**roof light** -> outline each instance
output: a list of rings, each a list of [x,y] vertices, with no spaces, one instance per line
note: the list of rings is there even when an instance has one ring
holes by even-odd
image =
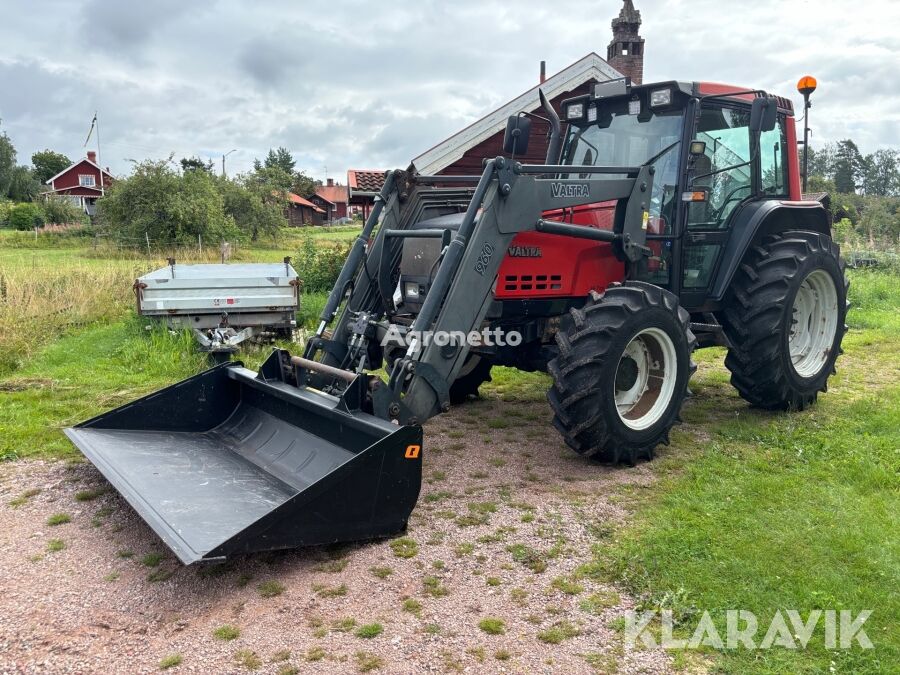
[[[641,112],[641,103],[639,99],[634,99],[629,101],[629,115],[639,115]]]
[[[598,117],[598,111],[596,106],[590,106],[587,111],[587,118],[588,122],[592,123],[597,121]]]
[[[805,96],[808,96],[816,90],[817,86],[817,82],[815,78],[807,75],[800,79],[797,85],[798,92]]]
[[[670,105],[672,100],[672,90],[668,88],[659,90],[651,91],[650,96],[650,107],[658,107]]]
[[[584,116],[584,103],[574,103],[567,106],[566,113],[566,120],[573,120],[582,119]]]

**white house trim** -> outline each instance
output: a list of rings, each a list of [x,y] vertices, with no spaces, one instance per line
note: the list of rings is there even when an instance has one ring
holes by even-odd
[[[543,90],[548,99],[552,99],[567,91],[571,90],[590,80],[603,81],[624,77],[596,53],[592,52],[571,65],[548,78],[543,83],[536,86],[455,134],[414,159],[412,163],[419,173],[425,175],[434,175],[462,157],[467,151],[505,128],[507,118],[522,111],[530,111],[539,106],[539,88]]]

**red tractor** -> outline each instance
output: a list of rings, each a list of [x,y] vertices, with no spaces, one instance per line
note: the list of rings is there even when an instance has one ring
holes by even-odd
[[[801,197],[792,103],[761,91],[703,83],[668,82],[634,87],[625,79],[595,84],[590,94],[562,102],[563,123],[542,96],[552,135],[544,165],[521,164],[531,131],[529,114],[508,119],[503,156],[486,160],[481,176],[425,176],[393,170],[343,268],[302,358],[277,349],[257,374],[228,363],[66,432],[187,563],[246,551],[388,535],[402,530],[418,496],[423,448],[421,423],[478,391],[494,364],[548,372],[553,381],[548,393],[556,428],[574,451],[612,462],[649,458],[677,421],[692,371],[691,353],[697,347],[724,345],[735,388],[752,405],[770,409],[801,409],[813,402],[832,374],[845,328],[847,282],[824,205]],[[376,374],[384,365],[388,381]]]

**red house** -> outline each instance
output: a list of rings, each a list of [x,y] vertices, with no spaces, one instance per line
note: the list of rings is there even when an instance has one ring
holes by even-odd
[[[46,184],[50,186],[50,190],[43,193],[44,196],[55,195],[68,198],[85,211],[89,215],[93,216],[95,212],[97,199],[102,197],[105,189],[111,185],[114,179],[107,169],[102,169],[97,163],[96,152],[89,151],[86,158],[77,161],[67,168],[48,180]]]
[[[289,226],[294,227],[298,227],[308,225],[321,225],[325,214],[324,210],[318,207],[310,201],[290,192],[287,193],[288,203],[285,213]]]
[[[345,185],[335,184],[333,179],[328,178],[326,185],[317,187],[316,193],[308,199],[317,206],[325,211],[325,220],[330,222],[348,217],[348,187]]]

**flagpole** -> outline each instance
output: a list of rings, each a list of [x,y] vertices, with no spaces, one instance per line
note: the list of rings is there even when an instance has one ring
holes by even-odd
[[[100,172],[100,184],[101,196],[105,196],[103,177],[103,170],[100,151],[100,127],[98,114],[95,110],[95,115],[97,135],[97,161],[99,166]]]

